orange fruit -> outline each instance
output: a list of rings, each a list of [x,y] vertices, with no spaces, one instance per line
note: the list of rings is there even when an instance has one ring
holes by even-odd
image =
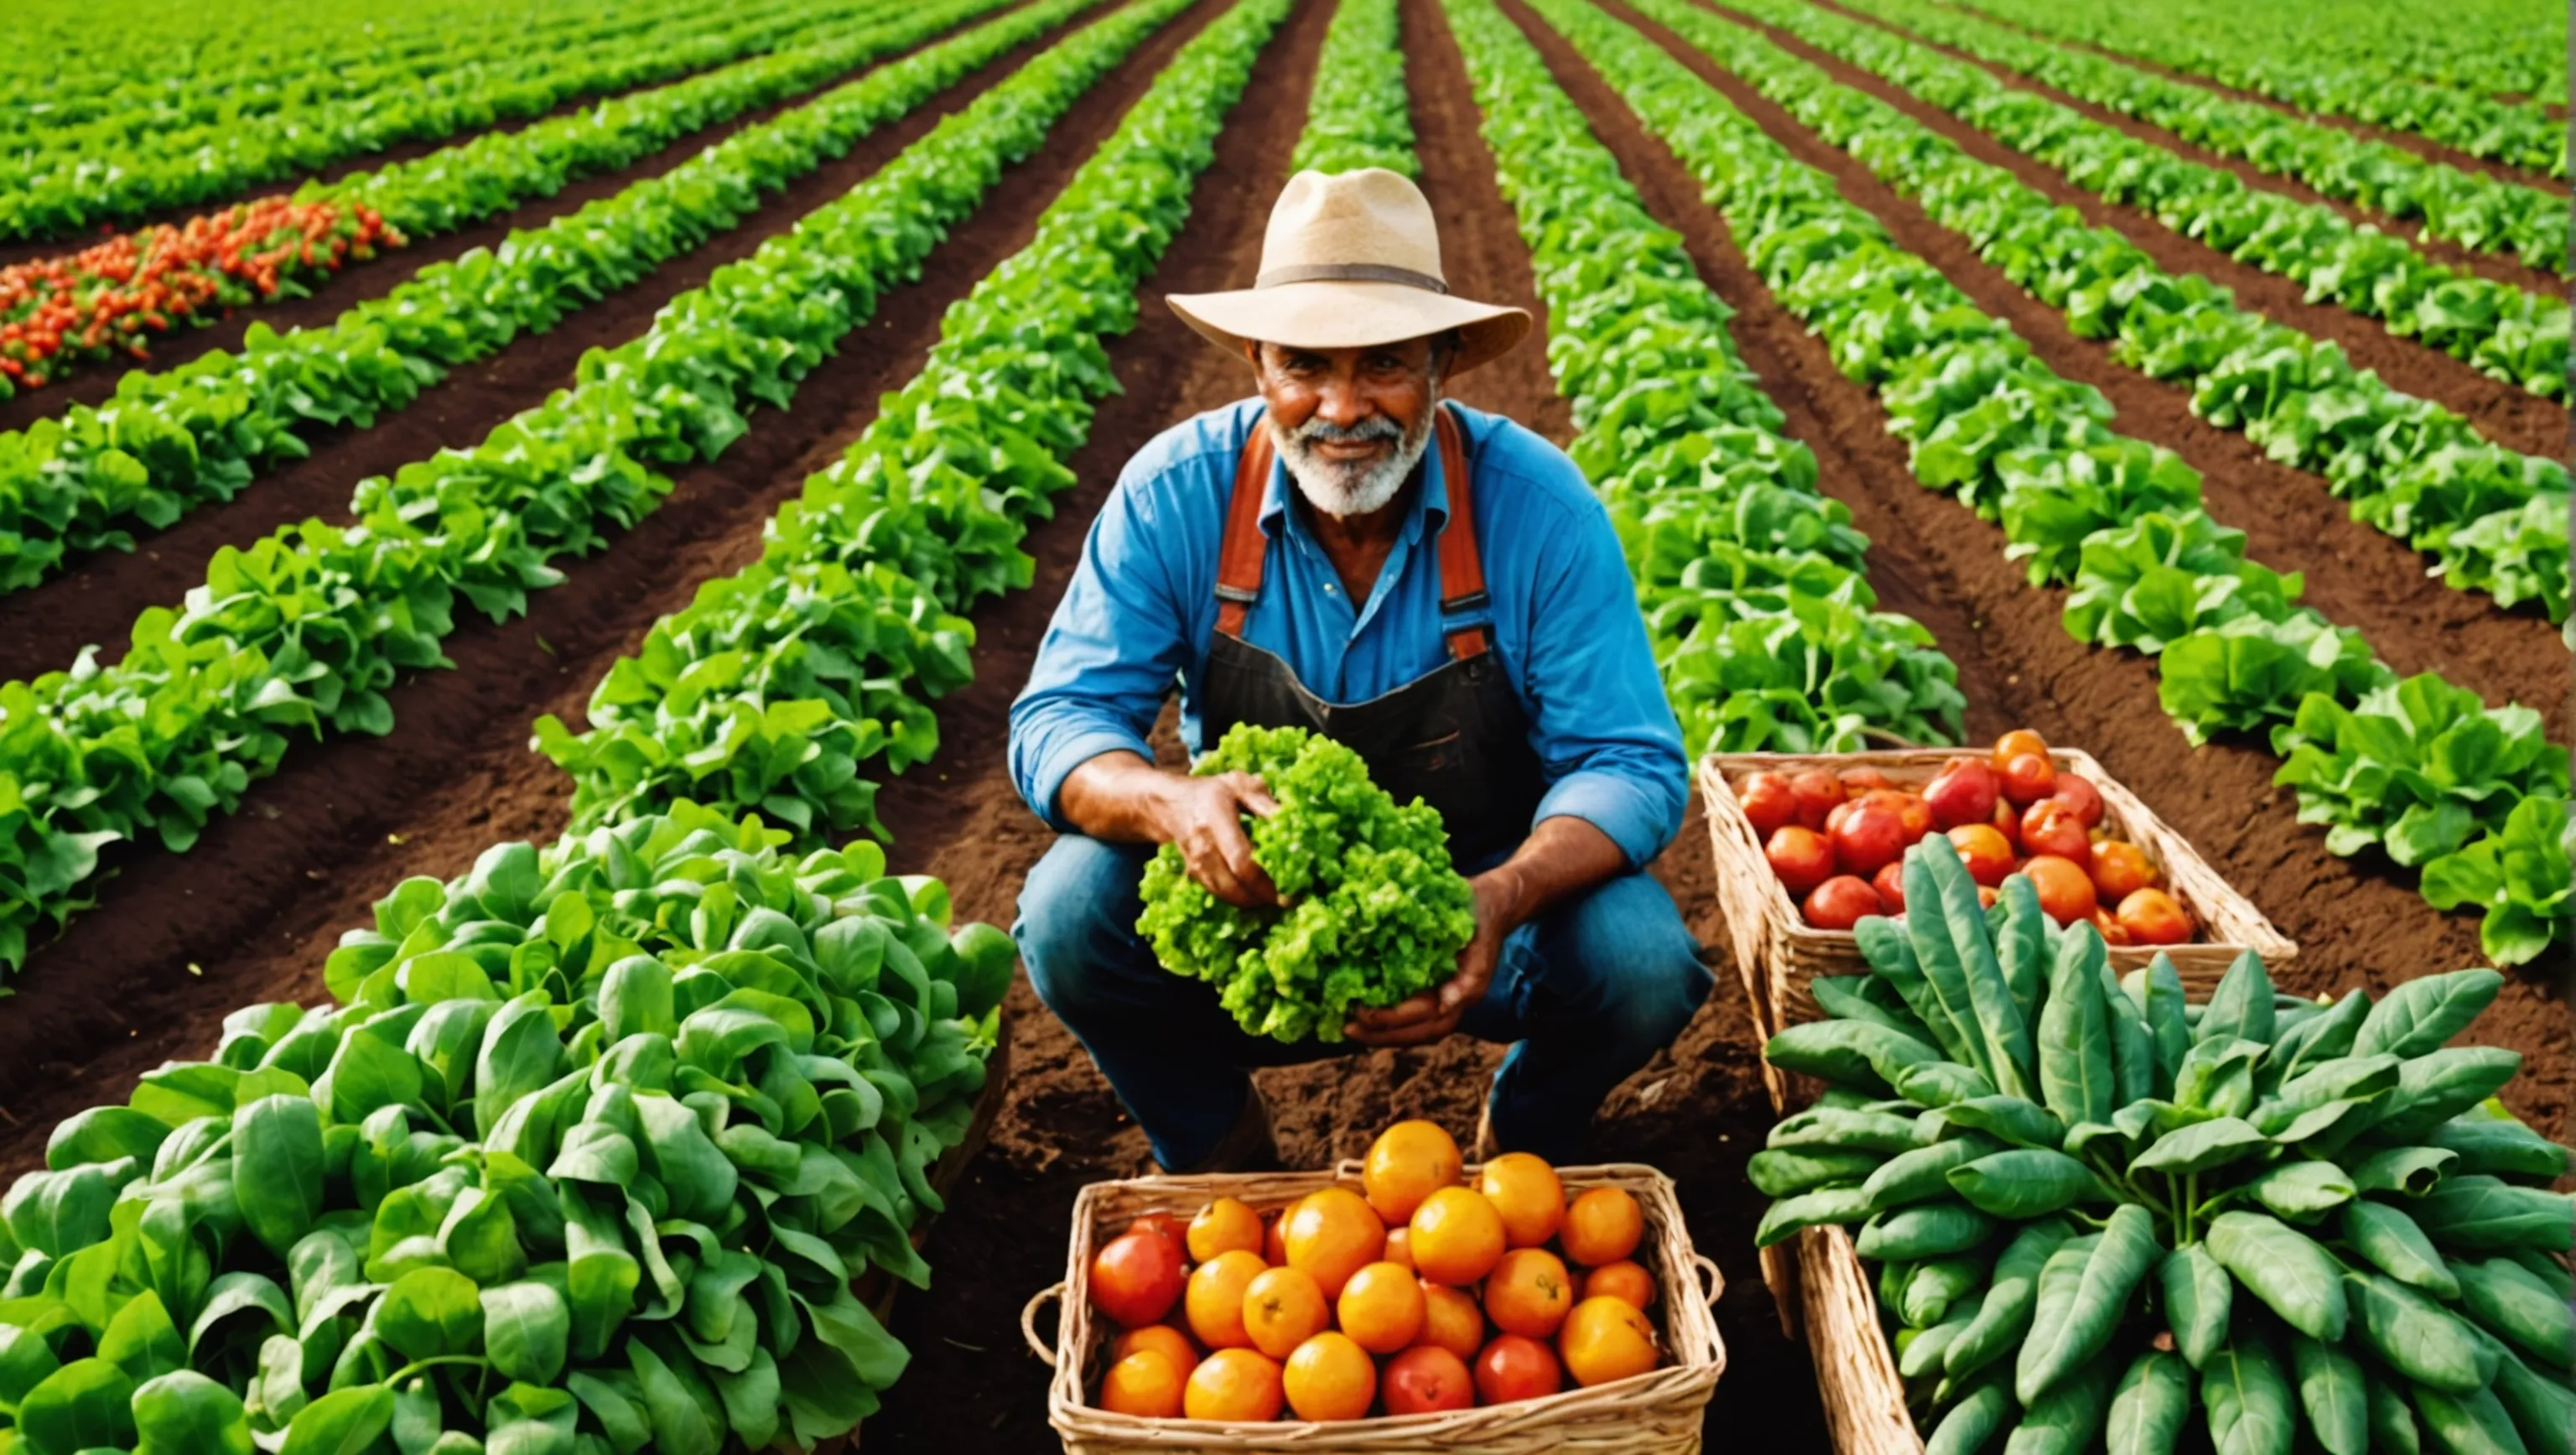
[[[1509,1247],[1518,1248],[1541,1246],[1556,1234],[1566,1210],[1562,1184],[1550,1164],[1530,1153],[1507,1153],[1482,1166],[1477,1188],[1500,1212]]]
[[[1562,1388],[1562,1371],[1554,1351],[1537,1339],[1504,1333],[1487,1346],[1473,1362],[1473,1373],[1481,1404],[1496,1405],[1555,1394]]]
[[[1537,1339],[1553,1336],[1576,1301],[1576,1286],[1561,1259],[1541,1248],[1516,1248],[1505,1253],[1485,1280],[1483,1307],[1488,1318],[1506,1333]]]
[[[2049,751],[2048,746],[2038,733],[2025,729],[2017,729],[2003,734],[1996,742],[1991,753],[1991,763],[2000,772],[2006,763],[2022,755],[2036,755],[2045,759]]]
[[[1260,1253],[1264,1240],[1264,1231],[1260,1217],[1244,1203],[1231,1197],[1220,1197],[1204,1208],[1188,1223],[1185,1246],[1193,1262],[1206,1263],[1226,1251],[1237,1250]]]
[[[1271,1266],[1285,1266],[1287,1262],[1284,1243],[1284,1231],[1290,1214],[1297,1204],[1291,1204],[1289,1208],[1283,1209],[1266,1221],[1262,1253],[1265,1262]]]
[[[1475,1298],[1457,1289],[1426,1280],[1418,1280],[1425,1299],[1425,1316],[1416,1344],[1443,1348],[1463,1360],[1472,1358],[1483,1345],[1485,1337],[1485,1317]]]
[[[1646,1372],[1656,1367],[1658,1356],[1653,1329],[1644,1312],[1623,1300],[1604,1296],[1582,1300],[1566,1317],[1557,1337],[1558,1350],[1567,1372],[1579,1386],[1588,1387]]]
[[[1184,1375],[1200,1360],[1200,1351],[1185,1333],[1168,1324],[1155,1324],[1127,1331],[1119,1335],[1110,1346],[1109,1359],[1113,1364],[1136,1352],[1151,1350],[1163,1353],[1170,1359],[1175,1369]]]
[[[1367,1202],[1387,1223],[1403,1223],[1433,1190],[1459,1182],[1464,1162],[1455,1140],[1439,1125],[1419,1119],[1400,1122],[1383,1131],[1371,1146],[1364,1163],[1362,1178]]]
[[[1619,1298],[1642,1310],[1651,1306],[1657,1294],[1656,1283],[1651,1273],[1635,1261],[1622,1260],[1605,1264],[1590,1271],[1584,1278],[1580,1296],[1584,1299],[1602,1296]]]
[[[1383,1260],[1410,1268],[1414,1266],[1410,1250],[1410,1230],[1408,1225],[1397,1225],[1388,1230],[1383,1256]]]
[[[1277,1419],[1285,1401],[1281,1365],[1247,1347],[1219,1349],[1192,1371],[1184,1389],[1184,1412],[1188,1418],[1241,1422],[1265,1422]]]
[[[1327,1298],[1338,1297],[1344,1284],[1361,1268],[1382,1258],[1385,1236],[1384,1223],[1364,1199],[1346,1188],[1332,1187],[1308,1195],[1287,1214],[1283,1236],[1285,1261],[1313,1277]]]
[[[1292,1352],[1285,1364],[1284,1386],[1287,1403],[1301,1421],[1324,1421],[1357,1419],[1366,1416],[1376,1394],[1377,1369],[1369,1353],[1347,1336],[1327,1330],[1304,1341]]]
[[[1149,1418],[1176,1418],[1182,1413],[1185,1376],[1160,1349],[1144,1349],[1117,1360],[1104,1374],[1098,1407],[1110,1412]]]
[[[1391,1261],[1370,1264],[1351,1276],[1336,1302],[1339,1329],[1370,1354],[1392,1354],[1414,1343],[1422,1329],[1426,1314],[1425,1300],[1415,1273]]]
[[[1331,1326],[1331,1308],[1312,1276],[1293,1268],[1267,1268],[1252,1278],[1243,1293],[1242,1322],[1252,1347],[1270,1358],[1284,1359],[1315,1334]]]
[[[1642,1210],[1634,1197],[1624,1189],[1604,1187],[1584,1191],[1567,1206],[1560,1234],[1561,1245],[1568,1260],[1579,1266],[1596,1267],[1627,1259],[1635,1250],[1643,1234]]]
[[[1236,1249],[1200,1265],[1191,1273],[1183,1301],[1190,1332],[1211,1351],[1247,1347],[1252,1342],[1245,1326],[1245,1294],[1252,1280],[1265,1270],[1258,1256]]]
[[[1488,1273],[1506,1248],[1506,1233],[1501,1215],[1490,1199],[1463,1186],[1436,1190],[1417,1208],[1409,1224],[1408,1249],[1418,1272],[1431,1281],[1456,1287],[1474,1283]]]

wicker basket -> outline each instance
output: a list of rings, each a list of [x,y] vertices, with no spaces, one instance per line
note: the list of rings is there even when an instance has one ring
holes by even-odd
[[[1538,1399],[1440,1414],[1372,1418],[1327,1424],[1290,1421],[1255,1425],[1114,1415],[1086,1403],[1092,1363],[1107,1340],[1086,1295],[1088,1270],[1097,1242],[1147,1211],[1193,1214],[1214,1197],[1231,1195],[1266,1213],[1330,1185],[1358,1188],[1358,1163],[1345,1163],[1332,1172],[1153,1178],[1093,1184],[1082,1191],[1074,1208],[1066,1281],[1039,1293],[1023,1312],[1023,1330],[1032,1350],[1056,1370],[1049,1388],[1049,1417],[1070,1455],[1133,1455],[1180,1450],[1223,1452],[1227,1455],[1437,1451],[1492,1455],[1599,1452],[1608,1455],[1691,1455],[1700,1450],[1705,1407],[1724,1368],[1725,1352],[1711,1311],[1723,1287],[1717,1267],[1692,1248],[1672,1181],[1650,1167],[1622,1164],[1558,1169],[1569,1191],[1605,1186],[1623,1187],[1637,1198],[1644,1212],[1645,1240],[1636,1257],[1656,1274],[1666,1364],[1646,1374]],[[1037,1312],[1050,1300],[1062,1304],[1053,1348],[1036,1333]]]
[[[1926,1446],[1909,1413],[1892,1345],[1883,1329],[1872,1281],[1861,1263],[1849,1232],[1839,1226],[1803,1228],[1795,1240],[1798,1288],[1803,1298],[1804,1321],[1827,1425],[1838,1455],[1923,1455]],[[1766,1252],[1787,1250],[1785,1242]]]
[[[1852,932],[1809,928],[1766,859],[1761,841],[1734,792],[1731,781],[1747,772],[1875,767],[1900,786],[1925,784],[1958,750],[1936,748],[1826,755],[1744,754],[1707,756],[1698,775],[1715,860],[1717,892],[1740,970],[1753,993],[1756,967],[1766,967],[1770,998],[1754,993],[1757,1014],[1769,1017],[1764,1034],[1820,1015],[1807,986],[1815,977],[1863,973],[1866,967]],[[2240,952],[2252,948],[2274,971],[2295,956],[2297,947],[2215,872],[2195,850],[2085,752],[2057,748],[2050,754],[2059,769],[2079,774],[2095,784],[2104,802],[2104,825],[2115,835],[2136,844],[2161,870],[2167,885],[2210,939],[2165,948],[2192,997],[2205,998]],[[2144,966],[2159,952],[2154,946],[2111,947],[2114,970]],[[1773,1086],[1775,1107],[1782,1104],[1778,1085]]]

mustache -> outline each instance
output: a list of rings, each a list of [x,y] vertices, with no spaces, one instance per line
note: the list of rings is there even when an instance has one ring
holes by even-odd
[[[1352,426],[1338,426],[1313,416],[1290,432],[1291,441],[1300,445],[1325,442],[1348,443],[1381,440],[1402,441],[1405,436],[1404,428],[1385,415],[1375,415]]]

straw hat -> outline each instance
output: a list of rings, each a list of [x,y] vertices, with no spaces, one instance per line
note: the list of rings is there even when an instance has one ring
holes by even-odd
[[[1172,311],[1199,333],[1238,356],[1250,340],[1311,349],[1357,348],[1458,331],[1463,349],[1446,371],[1453,376],[1498,356],[1525,336],[1533,321],[1525,310],[1451,296],[1442,273],[1435,220],[1428,202],[1411,180],[1390,170],[1371,168],[1332,175],[1303,170],[1290,179],[1269,219],[1258,275],[1251,289],[1168,297]]]

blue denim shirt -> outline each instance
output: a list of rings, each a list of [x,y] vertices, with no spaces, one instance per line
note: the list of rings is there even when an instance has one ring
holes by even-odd
[[[1663,692],[1618,538],[1577,467],[1546,439],[1505,418],[1458,410],[1475,472],[1473,495],[1497,654],[1530,722],[1530,740],[1548,784],[1534,818],[1577,816],[1602,829],[1636,866],[1655,856],[1678,830],[1687,792],[1678,724]],[[1195,756],[1205,744],[1196,705],[1215,623],[1217,562],[1237,460],[1262,405],[1254,398],[1185,420],[1152,440],[1132,459],[1092,525],[1076,572],[1054,614],[1026,686],[1011,709],[1009,752],[1015,783],[1029,806],[1062,832],[1058,793],[1075,766],[1122,748],[1151,756],[1144,737],[1176,680],[1182,691],[1181,738]],[[1301,511],[1288,508],[1295,485],[1275,463],[1259,525],[1269,540],[1261,595],[1246,616],[1244,639],[1282,658],[1311,692],[1337,704],[1367,700],[1415,681],[1445,663],[1436,534],[1448,525],[1447,493],[1433,448],[1399,538],[1364,603],[1351,600]]]

